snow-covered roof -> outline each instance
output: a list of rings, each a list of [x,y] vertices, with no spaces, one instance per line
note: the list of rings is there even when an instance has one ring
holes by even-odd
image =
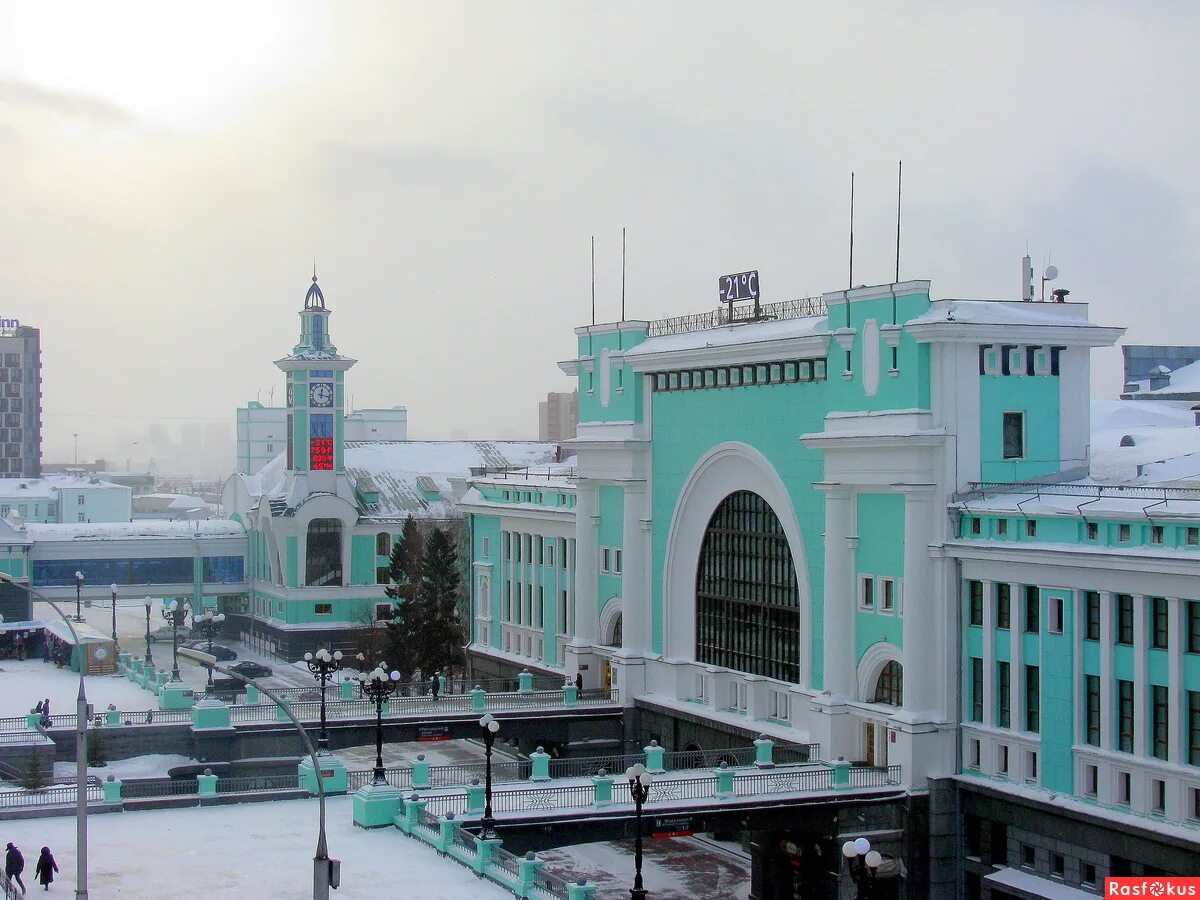
[[[574,489],[576,477],[577,457],[573,454],[559,462],[552,462],[494,473],[472,478],[472,484],[486,483],[502,487]]]
[[[1150,486],[1200,486],[1200,450],[1200,429],[1195,424],[1190,401],[1092,400],[1091,475],[1096,482],[1113,484],[1126,483]],[[1121,446],[1122,438],[1132,438],[1133,446]]]
[[[83,541],[141,539],[178,539],[232,537],[244,535],[246,530],[236,521],[222,519],[211,519],[194,521],[139,520],[127,523],[103,523],[27,524],[24,528],[30,539],[44,541]]]
[[[925,313],[904,323],[909,326],[953,321],[959,323],[995,325],[1050,325],[1059,327],[1088,325],[1086,305],[1080,304],[958,299],[946,299],[933,302]]]
[[[1156,388],[1150,388],[1150,379],[1142,379],[1131,383],[1138,385],[1136,393],[1141,394],[1166,395],[1177,394],[1200,394],[1200,361],[1195,361],[1171,371],[1164,366],[1157,366],[1155,370],[1164,368],[1169,376],[1169,384]]]
[[[701,331],[693,331],[649,338],[624,354],[629,359],[657,353],[783,340],[823,333],[827,330],[828,317],[823,315],[806,317],[728,325]]]
[[[9,498],[32,498],[53,500],[58,498],[57,492],[64,490],[97,489],[113,489],[128,490],[127,487],[98,479],[71,475],[56,475],[52,474],[36,478],[0,478],[0,497]]]

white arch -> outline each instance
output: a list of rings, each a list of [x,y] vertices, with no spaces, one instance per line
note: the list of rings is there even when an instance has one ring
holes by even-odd
[[[771,507],[781,524],[792,554],[798,586],[801,629],[800,666],[800,685],[806,687],[810,684],[813,628],[811,616],[811,592],[804,544],[792,500],[783,481],[769,460],[756,448],[740,442],[725,442],[714,446],[695,465],[685,481],[676,504],[668,534],[662,584],[664,613],[664,654],[668,657],[695,660],[695,582],[702,542],[709,522],[718,505],[731,494],[740,490],[752,491],[762,497]]]
[[[614,596],[605,602],[600,615],[598,632],[601,644],[611,646],[615,628],[617,621],[621,619],[622,613],[622,603],[620,598]]]
[[[857,669],[858,701],[863,702],[874,702],[874,691],[883,668],[890,662],[895,661],[900,665],[903,673],[903,654],[899,647],[889,642],[880,641],[869,646],[859,659]]]

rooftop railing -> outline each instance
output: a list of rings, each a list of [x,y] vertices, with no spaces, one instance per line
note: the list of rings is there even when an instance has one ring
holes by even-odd
[[[827,314],[827,307],[822,297],[816,296],[765,304],[758,307],[757,316],[753,305],[736,306],[731,309],[724,307],[702,313],[679,316],[655,320],[649,323],[648,336],[653,337],[707,330],[727,325],[822,316]]]
[[[960,501],[991,494],[1026,494],[1056,496],[1075,496],[1099,499],[1104,498],[1117,499],[1167,501],[1172,500],[1200,500],[1200,488],[1168,488],[1128,485],[1114,485],[1026,482],[968,482],[968,490],[957,494],[955,499]]]

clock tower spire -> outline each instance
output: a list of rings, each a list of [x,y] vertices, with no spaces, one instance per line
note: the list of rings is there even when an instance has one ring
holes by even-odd
[[[292,353],[274,363],[286,374],[287,436],[287,468],[290,473],[307,476],[310,491],[336,492],[337,476],[344,472],[343,438],[344,418],[345,373],[357,361],[340,355],[330,340],[328,322],[330,314],[315,272],[300,312],[301,325],[299,342],[292,348]]]

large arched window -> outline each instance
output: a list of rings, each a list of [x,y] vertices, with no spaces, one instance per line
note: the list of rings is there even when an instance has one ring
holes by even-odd
[[[306,586],[342,585],[342,526],[339,519],[313,519],[309,526],[307,535]]]
[[[873,698],[874,702],[898,707],[902,706],[903,692],[903,677],[902,666],[894,660],[888,662],[882,670],[877,681]]]
[[[769,504],[759,494],[739,490],[724,499],[711,517],[703,540],[696,580],[696,659],[702,662],[795,683],[800,681],[800,632],[799,591],[791,551],[781,523]]]

